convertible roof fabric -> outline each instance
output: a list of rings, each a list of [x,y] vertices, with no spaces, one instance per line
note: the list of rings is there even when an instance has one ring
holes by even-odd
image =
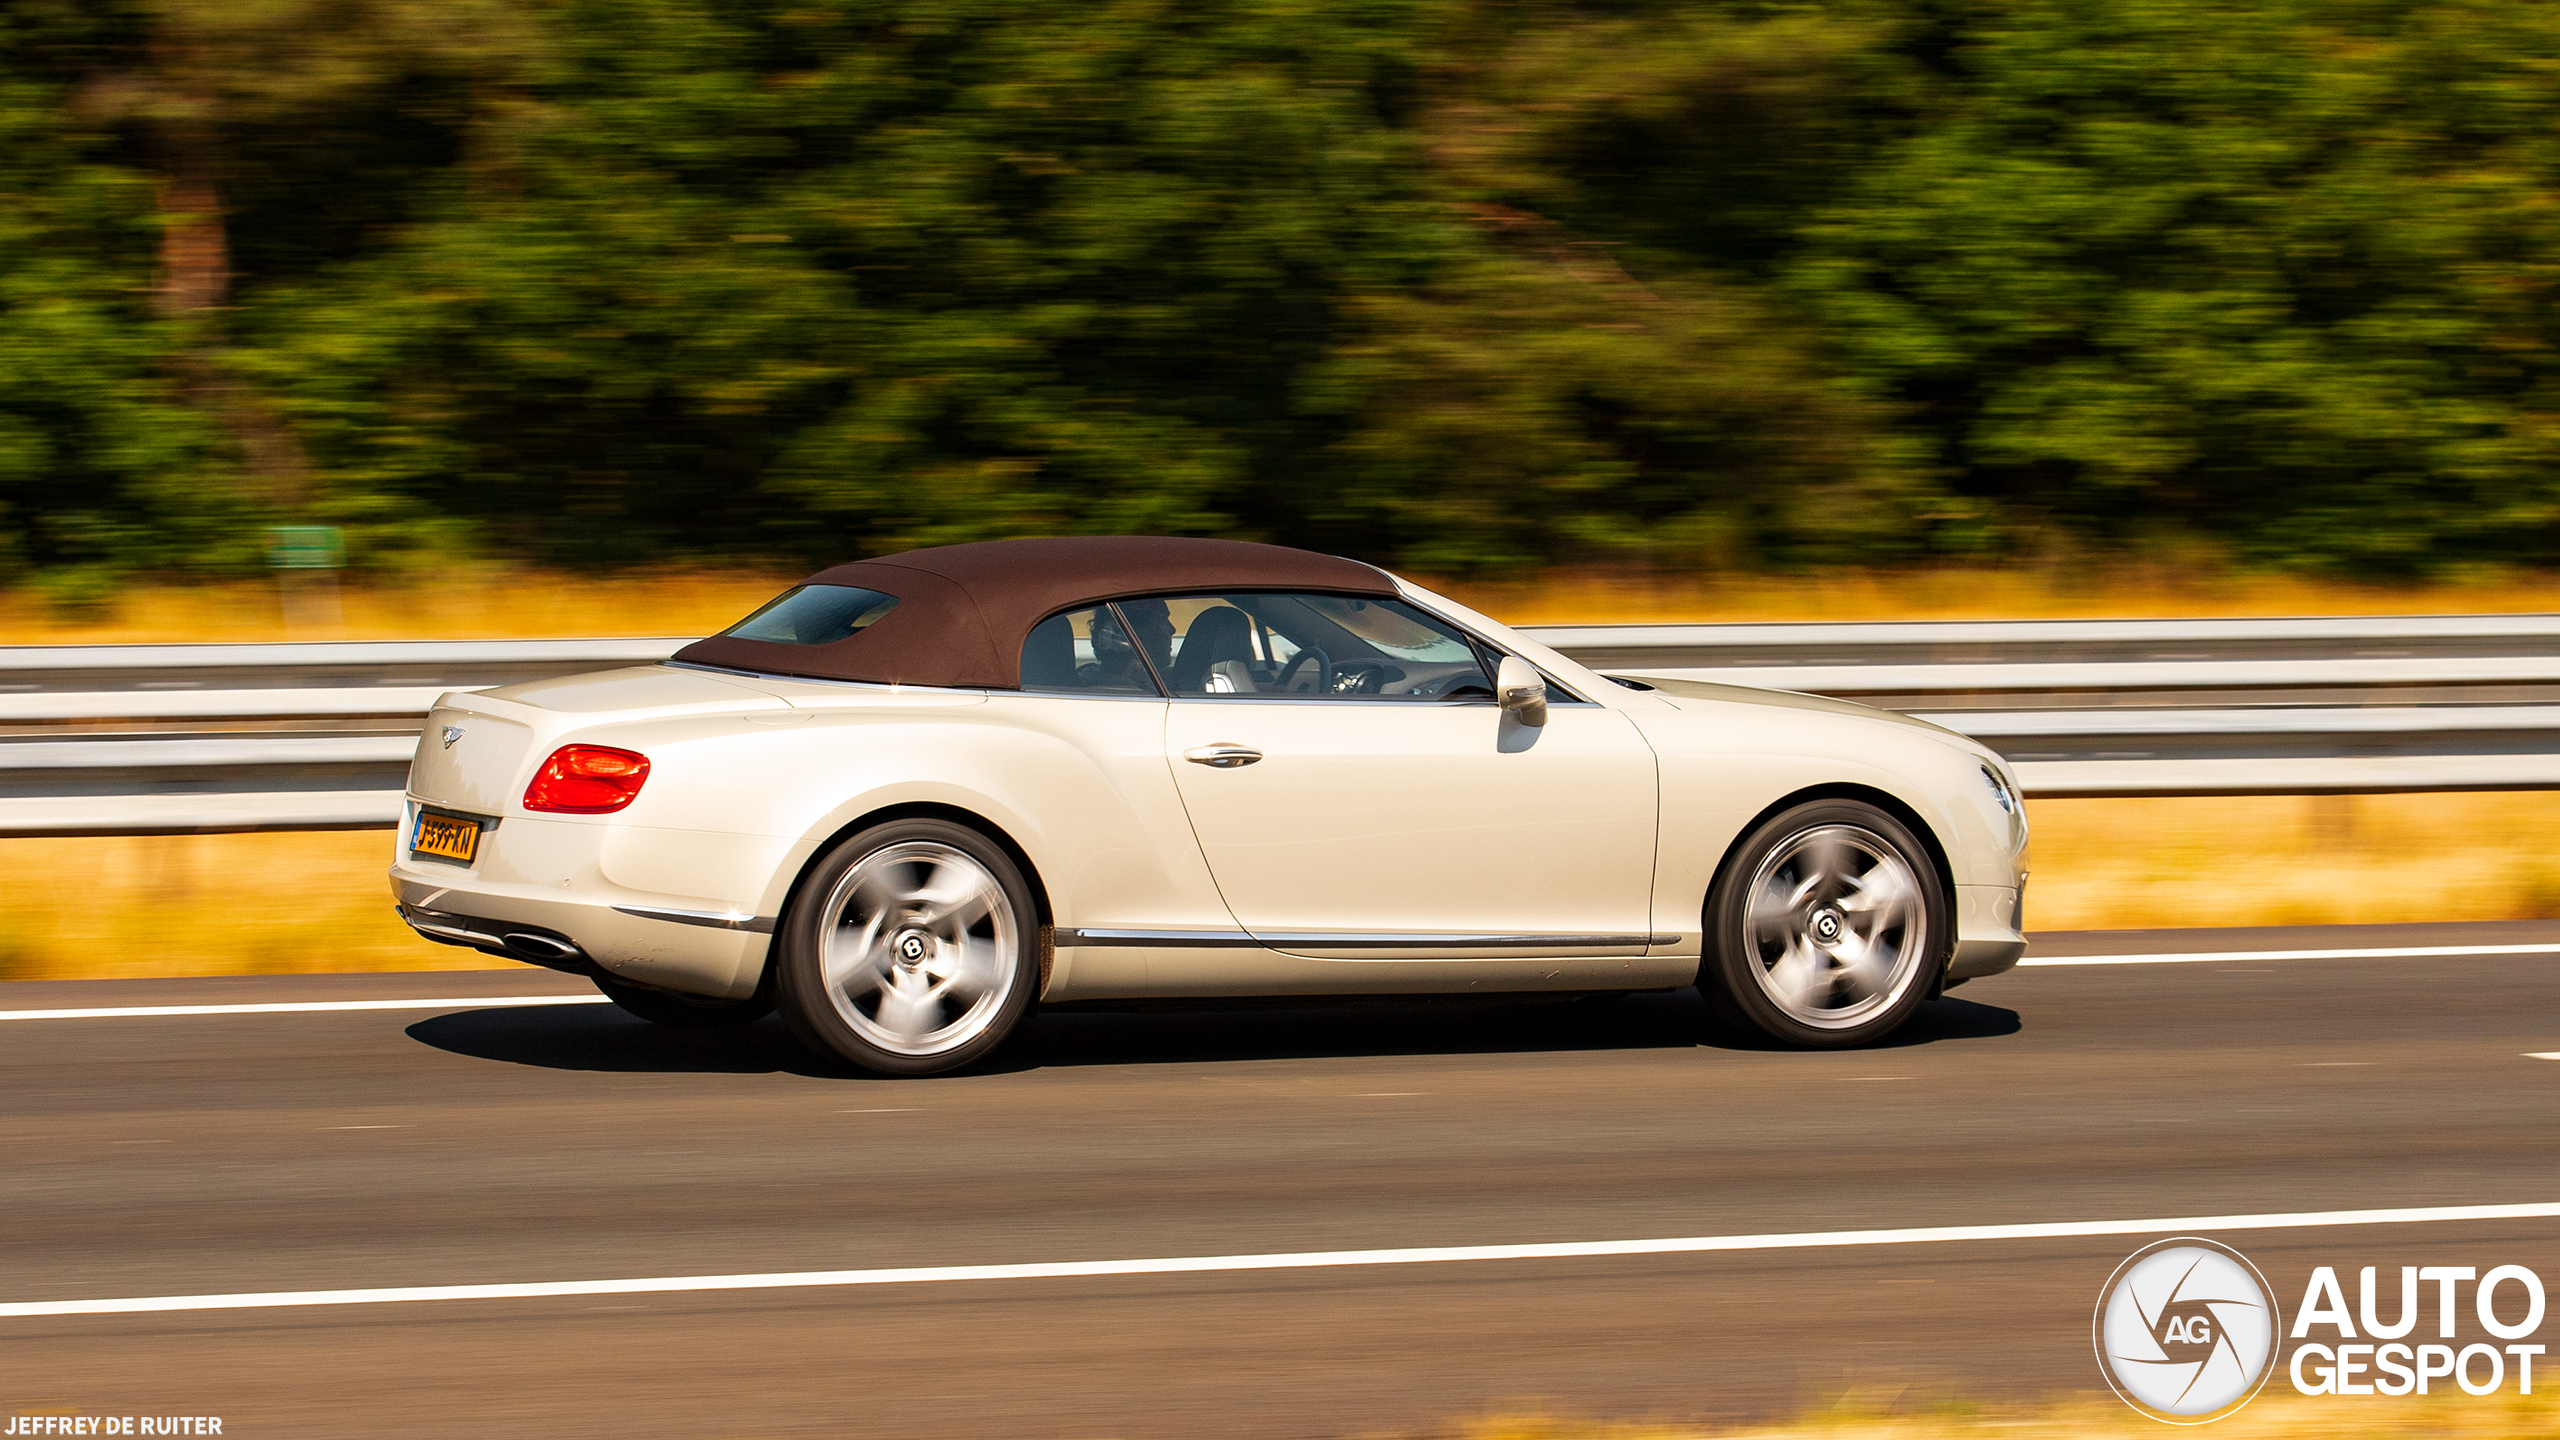
[[[680,661],[765,673],[862,682],[1019,689],[1023,646],[1032,627],[1053,614],[1113,598],[1208,591],[1286,591],[1393,597],[1397,587],[1385,573],[1364,563],[1282,547],[1225,540],[1160,537],[1064,537],[999,541],[924,549],[834,566],[800,583],[866,588],[898,597],[899,605],[844,641],[804,646],[719,635],[693,643],[671,657]]]

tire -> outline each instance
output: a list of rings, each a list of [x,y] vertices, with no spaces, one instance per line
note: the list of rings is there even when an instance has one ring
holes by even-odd
[[[886,1076],[928,1075],[965,1067],[995,1049],[1023,1017],[1038,983],[1038,924],[1027,885],[1006,852],[975,830],[939,820],[889,821],[854,836],[829,851],[801,881],[779,936],[776,989],[783,1018],[803,1044]]]
[[[1874,806],[1850,800],[1820,800],[1797,806],[1770,819],[1745,838],[1710,896],[1705,919],[1711,954],[1699,977],[1711,1005],[1790,1045],[1809,1048],[1846,1048],[1876,1042],[1903,1025],[1925,1000],[1951,952],[1954,931],[1947,889],[1929,852],[1903,823]]]
[[[622,1010],[651,1023],[678,1029],[718,1029],[747,1025],[766,1016],[775,1006],[764,994],[734,1001],[686,995],[639,986],[597,973],[590,978],[600,991]]]

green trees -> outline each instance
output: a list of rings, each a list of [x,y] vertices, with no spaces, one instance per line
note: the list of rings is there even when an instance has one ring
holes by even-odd
[[[1845,0],[1823,5],[1450,0],[1033,7],[979,0],[21,0],[0,18],[0,560],[75,595],[128,567],[253,565],[261,522],[341,523],[366,564],[455,547],[598,565],[676,554],[838,555],[1014,532],[1140,530],[1253,533],[1440,571],[1557,560],[1739,565],[1996,549],[2029,524],[2112,540],[2201,530],[2265,558],[2369,568],[2548,554],[2560,515],[2551,339],[2560,23],[2529,7],[2321,0]]]
[[[1971,12],[1917,115],[1810,224],[1784,282],[1810,309],[1847,369],[1914,403],[1908,422],[1934,442],[1940,467],[1969,493],[2053,513],[2084,529],[2210,528],[2260,556],[2403,568],[2469,554],[2548,557],[2559,521],[2551,290],[2560,161],[2560,13],[2455,0],[2391,6],[2316,0],[2268,4],[2019,0]]]

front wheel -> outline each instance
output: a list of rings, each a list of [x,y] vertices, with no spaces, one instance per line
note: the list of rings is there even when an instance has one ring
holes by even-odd
[[[1826,800],[1801,805],[1770,819],[1746,838],[1710,899],[1706,919],[1711,954],[1701,973],[1702,989],[1768,1034],[1786,1043],[1813,1048],[1844,1048],[1872,1042],[1896,1030],[1923,1002],[1953,940],[1947,895],[1928,852],[1904,824],[1875,807],[1856,801]]]
[[[777,989],[783,1017],[803,1043],[884,1075],[925,1075],[966,1066],[999,1045],[1027,1009],[1037,982],[1037,926],[1026,883],[1006,853],[976,831],[941,821],[913,820],[883,824],[849,838],[827,854],[802,882],[780,936]]]

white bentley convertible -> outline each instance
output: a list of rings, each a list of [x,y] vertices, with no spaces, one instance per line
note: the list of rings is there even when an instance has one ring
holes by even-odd
[[[997,1046],[1031,1007],[1150,998],[1631,991],[1687,986],[1792,1044],[1844,1047],[1885,1036],[1946,985],[2016,963],[2026,826],[2014,778],[1999,756],[1963,736],[1890,713],[1807,695],[1600,676],[1490,620],[1364,564],[1275,547],[1204,539],[1015,540],[918,551],[831,568],[664,664],[444,696],[421,735],[391,879],[403,916],[424,937],[585,975],[631,1013],[672,1026],[741,1024],[777,1008],[803,1042],[883,1073],[926,1074],[967,1064]]]

